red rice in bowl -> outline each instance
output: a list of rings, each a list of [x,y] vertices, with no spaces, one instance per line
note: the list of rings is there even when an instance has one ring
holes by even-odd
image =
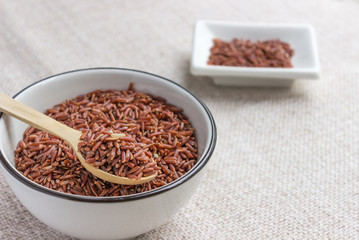
[[[181,109],[173,105],[167,103],[165,99],[136,91],[131,84],[128,90],[111,90],[103,91],[99,90],[85,94],[59,104],[46,111],[47,115],[73,128],[83,132],[82,142],[79,147],[89,163],[106,171],[121,176],[133,178],[138,178],[151,175],[158,171],[157,177],[150,182],[133,186],[120,185],[107,182],[95,177],[83,168],[72,149],[63,140],[30,126],[25,132],[15,151],[15,160],[16,168],[25,176],[31,180],[48,188],[71,194],[91,196],[121,196],[144,192],[163,186],[181,177],[195,165],[198,158],[197,151],[197,143],[194,135],[195,131]],[[125,136],[115,141],[108,135],[112,133],[125,133]]]

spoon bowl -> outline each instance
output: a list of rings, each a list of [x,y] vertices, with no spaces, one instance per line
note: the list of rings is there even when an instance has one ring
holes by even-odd
[[[139,178],[141,179],[135,179],[124,177],[119,176],[106,172],[87,163],[86,163],[85,159],[79,150],[78,146],[82,132],[69,127],[43,114],[20,102],[19,102],[4,94],[0,93],[0,110],[5,113],[10,115],[38,129],[45,131],[62,139],[70,145],[73,149],[76,155],[84,168],[95,176],[103,180],[114,183],[118,184],[127,185],[135,185],[145,183],[150,181],[154,179],[158,174],[156,173],[150,176]],[[112,134],[111,137],[115,138],[119,138],[126,135],[122,134]]]

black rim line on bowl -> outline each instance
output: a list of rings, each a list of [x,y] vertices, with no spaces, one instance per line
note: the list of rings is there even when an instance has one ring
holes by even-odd
[[[207,107],[197,96],[179,84],[166,78],[150,73],[143,71],[124,68],[100,67],[98,68],[90,68],[74,70],[61,73],[50,76],[35,82],[29,85],[14,95],[14,98],[33,86],[55,77],[76,72],[103,70],[119,70],[123,71],[136,72],[153,76],[169,82],[175,85],[191,95],[199,102],[206,112],[211,123],[211,127],[212,135],[210,141],[209,147],[206,152],[203,152],[202,161],[197,164],[186,174],[182,177],[174,181],[156,189],[140,193],[130,195],[110,197],[106,197],[84,196],[64,193],[51,189],[49,189],[32,181],[21,174],[6,160],[0,149],[0,161],[7,171],[18,180],[35,190],[39,191],[43,193],[58,197],[76,201],[95,202],[112,202],[136,200],[157,195],[158,194],[165,192],[180,185],[190,179],[206,165],[214,150],[216,143],[216,126],[212,115]],[[0,116],[0,120],[3,114],[1,111]]]

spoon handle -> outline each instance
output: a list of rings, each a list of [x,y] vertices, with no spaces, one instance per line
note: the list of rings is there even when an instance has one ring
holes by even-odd
[[[68,141],[73,139],[74,136],[80,138],[81,132],[75,130],[57,121],[18,101],[17,101],[10,97],[0,92],[0,110],[5,113],[10,115],[36,128],[47,132]]]

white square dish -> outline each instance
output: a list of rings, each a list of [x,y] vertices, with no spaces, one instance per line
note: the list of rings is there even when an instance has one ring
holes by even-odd
[[[211,21],[199,20],[195,25],[191,66],[191,74],[199,76],[208,76],[213,78],[215,84],[221,85],[244,86],[279,86],[283,87],[291,85],[295,79],[318,79],[320,76],[320,66],[314,28],[309,25],[287,24],[266,24],[242,23],[218,21]],[[289,44],[294,51],[294,55],[291,59],[293,66],[292,68],[249,67],[215,66],[206,64],[210,55],[210,49],[213,45],[213,39],[216,38],[226,41],[231,41],[235,38],[242,39],[248,39],[252,41],[278,39]]]

